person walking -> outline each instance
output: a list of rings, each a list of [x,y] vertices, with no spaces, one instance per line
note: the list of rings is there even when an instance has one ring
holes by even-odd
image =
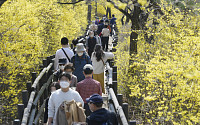
[[[98,25],[99,23],[99,17],[96,17],[95,24]]]
[[[118,121],[115,113],[113,112],[111,112],[104,108],[102,108],[103,102],[103,98],[98,94],[94,94],[92,95],[88,98],[86,100],[87,104],[88,102],[89,107],[92,112],[86,119],[87,125],[118,125]]]
[[[44,125],[47,125],[48,115],[48,107],[49,97],[48,97],[45,102],[45,106],[44,117]],[[50,91],[51,93],[50,94],[54,92],[59,89],[60,89],[60,86],[58,82],[53,82],[50,86]]]
[[[102,40],[101,38],[103,50],[108,51],[108,45],[109,39],[110,31],[107,27],[109,26],[105,25],[104,28],[103,28],[101,33],[102,37],[101,36]]]
[[[98,27],[95,23],[95,20],[94,22],[93,20],[91,25],[89,25],[89,30],[93,31],[93,32],[97,31]]]
[[[94,32],[92,31],[89,32],[89,37],[87,39],[86,44],[86,48],[89,56],[91,57],[91,55],[94,50],[94,48],[97,43],[96,37],[94,37]]]
[[[56,51],[54,63],[54,70],[57,71],[58,69],[58,63],[59,59],[66,58],[67,59],[67,63],[70,62],[71,59],[74,55],[73,51],[69,48],[68,40],[67,37],[63,37],[61,40],[61,42],[62,48]]]
[[[95,37],[97,42],[95,43],[102,45],[101,41],[101,37],[96,33],[98,32],[95,32]]]
[[[114,14],[112,14],[112,19],[110,21],[111,26],[112,25],[116,25],[116,21],[117,17],[116,19]]]
[[[100,35],[102,31],[102,30],[104,27],[104,20],[100,20],[99,24],[98,25],[97,34]]]
[[[108,59],[112,59],[114,56],[114,54],[110,52],[105,52],[102,50],[102,46],[99,44],[98,43],[95,47],[94,52],[92,54],[91,59],[93,67],[93,78],[101,83],[102,92],[105,93],[104,84],[104,72],[105,64]]]
[[[67,59],[65,58],[61,59],[60,58],[58,64],[59,64],[58,68],[60,68],[55,72],[53,74],[53,82],[57,82],[60,75],[64,70],[64,68],[67,62]]]
[[[77,93],[78,91],[83,100],[85,104],[84,105],[85,112],[86,116],[89,116],[91,112],[89,109],[89,107],[87,103],[86,102],[86,98],[91,97],[89,96],[96,93],[102,95],[102,91],[101,87],[100,82],[97,81],[93,79],[92,80],[93,68],[91,64],[86,64],[83,69],[83,73],[85,77],[85,79],[78,83],[76,89]]]
[[[69,89],[71,79],[71,75],[67,73],[64,72],[60,75],[59,80],[59,81],[61,89],[59,89],[52,93],[49,99],[48,108],[48,125],[51,125],[53,121],[53,125],[56,125],[55,119],[56,121],[56,115],[58,108],[63,102],[64,101],[70,101],[75,100],[77,102],[81,102],[83,107],[84,105],[84,103],[81,97],[77,91],[73,90],[70,87]]]
[[[77,78],[79,83],[81,81],[84,79],[85,79],[83,72],[83,67],[87,64],[91,64],[91,62],[90,58],[85,51],[86,51],[85,47],[84,47],[83,43],[78,43],[76,49],[75,48],[76,53],[75,56],[72,57],[71,62],[71,64],[72,62],[75,69],[73,73]]]
[[[65,64],[64,71],[65,72],[71,75],[71,82],[70,87],[76,87],[77,85],[77,77],[76,76],[72,74],[74,70],[73,64],[72,63],[68,63],[66,66]]]

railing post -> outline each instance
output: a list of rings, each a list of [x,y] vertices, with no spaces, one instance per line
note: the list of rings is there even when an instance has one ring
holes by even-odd
[[[47,58],[47,64],[48,66],[51,62],[51,57],[49,55]]]
[[[113,72],[117,72],[117,66],[113,66]]]
[[[122,108],[126,117],[127,121],[130,121],[128,120],[129,118],[129,114],[128,107],[128,103],[123,103],[122,106]]]
[[[28,81],[26,84],[26,87],[28,92],[28,96],[30,96],[32,83],[30,82],[32,81]]]
[[[112,81],[113,90],[116,96],[117,96],[117,81]]]
[[[123,100],[123,95],[121,94],[117,94],[117,99],[119,103],[120,106],[122,106]]]
[[[18,104],[17,108],[18,110],[18,118],[21,122],[23,116],[24,110],[24,104]]]
[[[23,90],[22,93],[22,100],[24,107],[27,107],[28,101],[28,91],[27,90]]]
[[[117,72],[112,72],[112,77],[113,81],[117,81]]]
[[[43,68],[48,66],[47,59],[43,59]]]
[[[134,120],[133,120],[129,122],[129,125],[136,125],[136,121]]]
[[[32,82],[33,84],[35,80],[37,76],[36,77],[36,72],[32,72]]]
[[[53,63],[53,65],[50,70],[51,72],[51,74],[53,74],[54,68],[54,60],[55,56],[51,56],[51,63]]]
[[[73,47],[73,44],[70,44],[71,49],[73,49],[74,45]]]
[[[13,123],[13,125],[20,125],[20,120],[19,119],[15,119]]]

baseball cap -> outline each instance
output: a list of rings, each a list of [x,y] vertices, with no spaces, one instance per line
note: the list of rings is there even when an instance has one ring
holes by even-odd
[[[86,64],[83,68],[83,70],[93,71],[93,66],[90,64]]]
[[[88,103],[91,102],[95,104],[96,103],[103,103],[103,99],[102,96],[101,96],[98,94],[94,94],[92,95],[88,98],[86,98],[86,102]]]

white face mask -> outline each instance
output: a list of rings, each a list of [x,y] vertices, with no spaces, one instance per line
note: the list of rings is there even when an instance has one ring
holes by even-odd
[[[83,54],[83,52],[79,52],[78,54],[77,52],[78,56],[82,56]]]
[[[64,67],[66,66],[61,65],[61,67],[59,64],[59,69],[64,70]]]
[[[51,94],[56,91],[55,89],[55,91],[51,91]]]
[[[61,88],[65,88],[69,87],[70,83],[69,85],[69,82],[65,81],[60,81],[60,84]]]
[[[67,73],[71,75],[72,75],[72,72],[65,72]]]
[[[93,33],[92,35],[88,35],[91,37],[94,37]]]

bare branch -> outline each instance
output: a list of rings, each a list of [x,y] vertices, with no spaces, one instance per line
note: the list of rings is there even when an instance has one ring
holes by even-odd
[[[58,2],[56,3],[63,4],[75,4],[83,1],[85,0],[79,0],[75,2],[66,3]]]
[[[120,8],[111,0],[107,0],[107,2],[109,2],[114,5],[114,7],[124,14],[125,15],[130,18],[131,18],[131,15],[127,12],[124,10]]]

